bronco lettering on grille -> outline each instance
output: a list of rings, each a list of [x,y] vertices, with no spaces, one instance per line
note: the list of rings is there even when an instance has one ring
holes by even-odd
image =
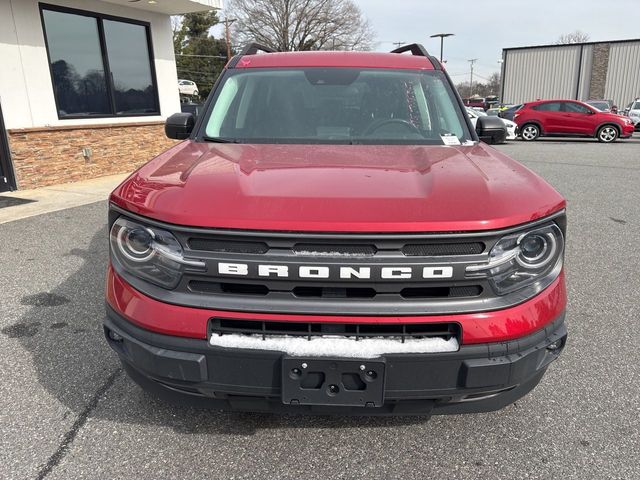
[[[453,266],[399,266],[375,268],[371,267],[300,265],[292,268],[286,265],[257,265],[255,273],[251,273],[249,264],[229,263],[218,262],[218,274],[237,276],[252,276],[266,278],[284,278],[297,277],[303,279],[328,279],[333,277],[345,280],[369,280],[373,279],[398,280],[414,279],[418,278],[427,279],[445,279],[453,277]]]

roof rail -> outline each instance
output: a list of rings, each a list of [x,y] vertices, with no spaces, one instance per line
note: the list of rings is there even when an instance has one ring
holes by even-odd
[[[231,69],[235,68],[238,63],[243,56],[248,55],[255,55],[259,52],[270,53],[276,53],[276,51],[268,47],[262,45],[258,43],[253,42],[244,46],[242,50],[231,59],[227,65],[227,68]]]
[[[407,52],[411,52],[412,55],[417,56],[421,56],[425,57],[432,63],[433,67],[437,70],[442,70],[442,64],[437,60],[437,58],[429,54],[423,45],[416,43],[413,44],[405,45],[395,49],[390,52],[392,53],[401,54]]]
[[[396,53],[400,54],[409,51],[415,56],[421,56],[428,57],[430,56],[424,46],[420,44],[414,43],[415,44],[410,44],[402,46],[391,51],[391,53]]]
[[[258,43],[253,42],[246,45],[241,51],[239,55],[243,56],[246,55],[256,55],[260,51],[267,53],[276,53],[276,50],[270,48],[262,45]]]

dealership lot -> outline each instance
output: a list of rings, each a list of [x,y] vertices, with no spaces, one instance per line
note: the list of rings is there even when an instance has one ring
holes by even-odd
[[[0,225],[0,282],[3,297],[0,303],[0,426],[0,478],[405,478],[640,478],[640,306],[638,300],[640,260],[637,249],[640,227],[640,134],[608,146],[589,140],[543,139],[533,143],[513,142],[498,148],[531,168],[552,183],[569,201],[569,234],[567,255],[570,339],[566,351],[533,393],[500,412],[478,415],[423,418],[352,418],[286,417],[208,412],[166,405],[141,392],[122,372],[116,358],[102,338],[104,272],[107,255],[106,204],[102,202]]]

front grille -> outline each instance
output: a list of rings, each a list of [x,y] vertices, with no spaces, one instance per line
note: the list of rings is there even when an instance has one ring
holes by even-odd
[[[293,246],[293,252],[298,255],[303,255],[312,256],[316,255],[337,256],[373,256],[378,251],[374,245],[343,245],[309,244],[300,243]]]
[[[225,294],[255,296],[264,296],[274,292],[290,293],[299,298],[355,299],[373,299],[378,295],[397,295],[409,299],[461,298],[479,296],[483,290],[480,285],[456,286],[435,286],[413,287],[404,288],[402,284],[398,284],[393,292],[380,293],[373,287],[335,287],[313,286],[294,286],[290,288],[281,287],[283,290],[272,290],[267,285],[242,283],[191,281],[189,285],[189,290],[195,293],[206,294]]]
[[[202,238],[190,238],[188,244],[191,249],[203,251],[229,253],[263,254],[268,251],[268,247],[266,243],[260,242],[250,242],[234,240],[221,240]]]
[[[437,256],[477,255],[483,253],[485,246],[483,242],[469,242],[465,243],[434,243],[412,244],[408,244],[403,247],[402,252],[407,256],[422,256],[426,257]]]
[[[447,340],[453,338],[460,339],[460,324],[451,322],[445,323],[384,324],[347,323],[285,322],[212,318],[209,325],[210,335],[221,335],[236,334],[261,336],[264,340],[267,336],[279,336],[306,337],[309,341],[312,337],[325,336],[335,336],[351,338],[358,340],[368,338],[397,338],[403,342],[407,339],[440,338]]]

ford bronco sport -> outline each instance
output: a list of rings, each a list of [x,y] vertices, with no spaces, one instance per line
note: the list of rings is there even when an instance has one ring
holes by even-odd
[[[252,43],[228,63],[196,121],[190,114],[177,114],[167,119],[166,134],[182,141],[135,172],[111,193],[109,214],[110,260],[106,285],[107,315],[104,325],[106,340],[120,357],[128,374],[141,386],[167,398],[229,409],[327,414],[441,414],[488,411],[504,407],[532,390],[564,347],[566,294],[563,261],[566,224],[564,199],[535,173],[479,141],[500,119],[483,116],[472,129],[461,100],[440,62],[415,43],[388,53],[324,52],[276,53]]]

